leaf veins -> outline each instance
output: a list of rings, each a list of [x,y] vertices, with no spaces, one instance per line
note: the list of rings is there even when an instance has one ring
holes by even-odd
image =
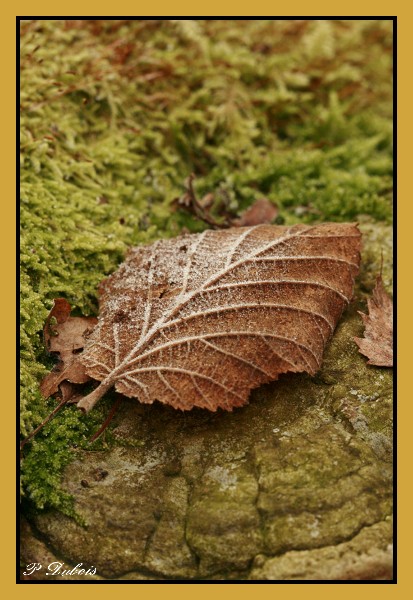
[[[360,234],[356,224],[324,224],[311,227],[303,225],[288,227],[266,225],[190,234],[133,249],[118,270],[101,284],[99,321],[78,359],[85,365],[87,374],[102,383],[77,404],[86,412],[113,386],[121,393],[148,404],[157,400],[183,410],[198,406],[214,411],[219,407],[228,410],[246,403],[251,389],[277,378],[287,371],[315,373],[319,369],[324,349],[345,307],[352,298],[354,279],[359,269]]]

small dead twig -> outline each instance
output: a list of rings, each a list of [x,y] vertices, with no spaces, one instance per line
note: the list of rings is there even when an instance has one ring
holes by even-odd
[[[233,226],[231,220],[227,215],[222,222],[218,222],[203,205],[196,195],[193,184],[196,175],[192,173],[185,182],[185,193],[179,200],[179,204],[191,212],[197,217],[209,225],[214,229],[221,229]]]
[[[116,413],[119,408],[122,398],[120,397],[119,396],[113,405],[111,410],[108,416],[95,434],[89,439],[89,444],[90,444],[97,440],[100,436],[105,430],[108,426],[114,417]]]
[[[185,194],[180,198],[175,201],[179,207],[183,207],[189,212],[206,223],[213,229],[225,229],[231,227],[243,227],[261,224],[273,223],[278,216],[279,212],[278,206],[267,198],[263,197],[257,199],[244,211],[240,215],[232,214],[225,205],[220,208],[221,219],[218,221],[212,216],[211,212],[214,202],[214,193],[208,193],[200,201],[196,196],[193,184],[196,175],[192,173],[185,182]]]

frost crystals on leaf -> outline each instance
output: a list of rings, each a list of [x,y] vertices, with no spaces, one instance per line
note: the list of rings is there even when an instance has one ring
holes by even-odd
[[[356,224],[323,224],[311,227],[303,225],[289,227],[262,225],[185,235],[144,247],[133,248],[117,271],[101,284],[99,321],[79,358],[91,377],[102,382],[93,392],[78,402],[78,407],[87,412],[105,392],[113,386],[121,393],[148,404],[157,400],[183,410],[198,406],[214,411],[219,407],[228,410],[247,403],[250,390],[289,371],[314,373],[319,369],[324,349],[345,307],[352,298],[354,279],[359,269],[360,234]]]

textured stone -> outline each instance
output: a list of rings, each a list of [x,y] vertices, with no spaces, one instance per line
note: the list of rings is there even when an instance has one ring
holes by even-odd
[[[372,236],[368,225],[364,253],[370,258],[362,270],[357,296],[340,323],[326,351],[323,366],[314,378],[301,374],[283,375],[279,381],[255,390],[248,405],[231,413],[213,413],[200,409],[185,413],[157,404],[146,406],[125,399],[112,430],[117,443],[109,451],[85,451],[66,469],[62,486],[75,497],[76,510],[85,525],[56,512],[44,512],[32,517],[33,532],[24,529],[22,557],[41,560],[62,556],[67,566],[80,562],[97,566],[97,577],[112,579],[250,579],[254,580],[391,579],[392,421],[392,370],[367,366],[352,338],[363,330],[357,311],[364,305],[360,301],[380,267],[381,250],[385,258],[383,278],[387,286],[392,279],[388,259],[390,235]],[[382,240],[375,248],[374,237]],[[95,475],[107,471],[103,478]]]
[[[250,578],[254,580],[299,580],[303,579],[310,580],[381,580],[392,579],[392,544],[387,543],[391,533],[391,523],[387,520],[364,529],[350,541],[333,546],[327,546],[319,549],[300,551],[292,551],[278,557],[268,559],[263,555],[256,556]]]

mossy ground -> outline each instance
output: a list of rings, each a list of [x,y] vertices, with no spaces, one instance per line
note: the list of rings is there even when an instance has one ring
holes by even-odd
[[[392,145],[391,100],[392,22],[384,20],[286,21],[250,20],[45,21],[24,21],[21,30],[21,270],[22,359],[21,424],[23,436],[39,423],[55,404],[40,397],[39,380],[53,364],[43,349],[41,329],[55,297],[65,296],[79,314],[97,314],[97,284],[121,262],[127,247],[178,234],[185,227],[194,232],[204,227],[195,219],[173,208],[173,200],[182,193],[184,178],[195,171],[199,195],[214,191],[237,212],[264,194],[280,207],[279,222],[348,221],[367,215],[371,221],[391,221]],[[65,409],[26,449],[22,468],[24,496],[37,508],[54,507],[71,514],[71,499],[59,489],[61,472],[100,424],[110,405],[110,397],[87,419],[72,408]]]

